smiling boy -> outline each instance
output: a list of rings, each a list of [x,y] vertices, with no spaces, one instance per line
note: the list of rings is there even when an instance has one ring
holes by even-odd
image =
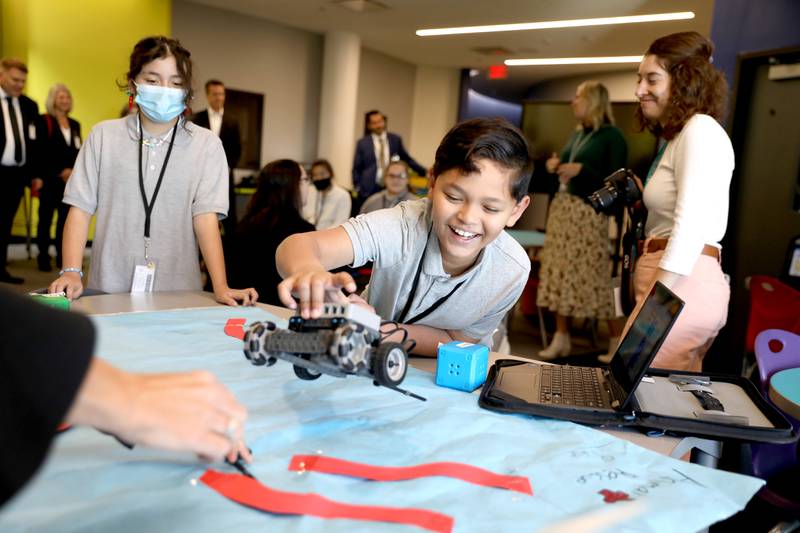
[[[503,119],[474,119],[457,125],[445,136],[437,150],[427,199],[404,202],[391,209],[384,209],[354,218],[335,228],[291,236],[280,245],[276,254],[277,267],[284,279],[277,289],[282,302],[294,310],[299,305],[301,315],[307,318],[319,316],[326,297],[335,297],[341,288],[350,293],[357,289],[350,274],[327,272],[344,265],[360,266],[372,260],[373,270],[369,285],[361,296],[384,319],[400,322],[417,343],[415,354],[435,356],[438,344],[456,340],[491,343],[490,337],[502,318],[518,299],[528,278],[530,260],[520,245],[502,230],[515,224],[530,202],[527,192],[532,170],[530,147],[521,132]]]

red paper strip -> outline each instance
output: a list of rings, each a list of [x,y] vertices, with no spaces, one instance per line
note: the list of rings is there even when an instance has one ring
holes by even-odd
[[[67,423],[60,423],[56,430],[56,433],[59,433],[64,432],[72,428],[72,425]]]
[[[232,337],[242,340],[244,340],[245,333],[244,330],[245,318],[232,318],[227,320],[224,330],[225,334]]]
[[[462,463],[446,462],[431,463],[407,467],[391,467],[377,466],[353,462],[335,458],[317,455],[294,455],[289,466],[289,471],[313,471],[362,478],[377,481],[399,481],[434,476],[443,476],[455,478],[474,484],[505,489],[533,495],[533,491],[529,479],[523,476],[514,476],[502,475],[480,468]]]
[[[337,502],[313,493],[295,493],[270,489],[254,479],[237,474],[227,474],[209,469],[200,477],[200,481],[227,498],[243,505],[271,513],[314,516],[321,518],[342,518],[355,520],[389,522],[415,526],[439,533],[451,533],[454,523],[453,517],[424,509],[354,505]]]

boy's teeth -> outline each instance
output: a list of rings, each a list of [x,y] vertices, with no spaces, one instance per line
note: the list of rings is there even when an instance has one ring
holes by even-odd
[[[470,238],[476,235],[475,233],[472,233],[461,230],[457,228],[452,228],[454,232],[461,236],[466,238]]]

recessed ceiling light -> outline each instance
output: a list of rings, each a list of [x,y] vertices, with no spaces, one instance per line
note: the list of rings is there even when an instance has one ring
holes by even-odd
[[[640,63],[643,58],[642,54],[634,56],[618,56],[596,57],[547,58],[517,59],[509,59],[503,62],[508,66],[534,66],[557,65],[594,64],[631,63]]]
[[[416,31],[417,36],[433,36],[514,31],[563,28],[606,25],[651,22],[692,19],[696,16],[693,12],[675,12],[656,14],[595,18],[507,24],[430,29],[421,29]]]

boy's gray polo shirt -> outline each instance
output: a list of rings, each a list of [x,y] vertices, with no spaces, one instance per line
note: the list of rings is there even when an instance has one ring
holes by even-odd
[[[145,211],[141,195],[138,176],[139,154],[138,115],[101,122],[93,128],[80,151],[71,176],[65,188],[64,202],[96,216],[88,287],[112,293],[130,292],[135,261],[143,261]],[[154,290],[202,290],[197,243],[193,226],[193,216],[212,212],[224,217],[228,210],[228,168],[221,142],[213,133],[190,122],[181,122],[178,127],[173,147],[160,190],[152,210],[150,231],[151,241],[150,255],[158,261]],[[146,195],[150,201],[165,159],[172,131],[171,129],[160,143],[145,133],[149,146],[142,146],[142,168]]]
[[[520,245],[504,231],[483,250],[474,266],[458,277],[444,273],[438,239],[433,231],[427,239],[431,225],[431,203],[426,199],[403,202],[394,208],[375,211],[349,220],[342,225],[353,243],[354,259],[353,266],[358,267],[372,260],[373,270],[369,285],[363,296],[384,319],[397,319],[411,292],[413,282],[423,250],[427,247],[418,286],[407,317],[412,317],[424,311],[452,290],[454,286],[464,280],[463,285],[437,309],[417,323],[441,329],[462,331],[467,336],[478,339],[486,339],[491,335],[505,314],[517,301],[527,281],[530,268],[530,259]]]

